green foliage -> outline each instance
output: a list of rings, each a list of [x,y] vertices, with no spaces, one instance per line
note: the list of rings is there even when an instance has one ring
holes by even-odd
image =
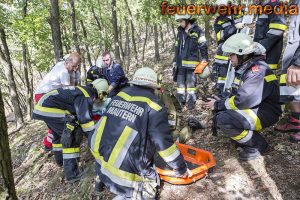
[[[5,27],[12,56],[13,59],[19,62],[22,61],[22,43],[28,46],[30,60],[33,66],[40,71],[46,70],[54,64],[54,54],[52,40],[52,34],[50,24],[50,1],[46,0],[32,1],[28,0],[27,5],[27,13],[25,17],[23,10],[26,0],[11,1],[7,0],[2,0],[0,4],[0,25]],[[93,59],[98,55],[99,51],[112,50],[113,44],[112,10],[111,0],[76,0],[75,5],[77,25],[77,30],[79,38],[80,47],[85,48],[86,44],[90,49]],[[118,23],[123,39],[125,38],[125,27],[129,25],[130,20],[133,20],[135,31],[138,36],[143,34],[145,24],[153,25],[156,24],[160,26],[167,24],[177,25],[173,16],[160,15],[161,0],[127,0],[133,18],[131,19],[125,1],[117,1],[117,11]],[[63,48],[64,54],[69,53],[65,50],[74,51],[74,47],[71,17],[70,18],[71,10],[69,0],[59,0],[60,15],[60,19]],[[204,21],[211,20],[211,16],[198,16],[198,24],[202,25]],[[82,20],[87,33],[87,38],[83,37],[83,33],[80,21]],[[170,0],[169,4],[179,3],[179,0]],[[204,3],[204,0],[195,0],[194,3]]]

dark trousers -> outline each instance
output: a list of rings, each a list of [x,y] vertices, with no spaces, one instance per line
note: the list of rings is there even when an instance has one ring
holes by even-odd
[[[73,141],[71,147],[64,147],[61,143],[60,139],[64,129],[65,129],[65,122],[55,121],[46,121],[47,125],[53,130],[53,148],[52,150],[55,157],[55,160],[57,164],[64,167],[64,171],[66,179],[69,180],[77,176],[79,172],[78,168],[78,164],[80,157],[80,144],[76,144],[73,137]]]
[[[254,134],[260,134],[256,131],[262,130],[260,129],[265,128],[264,124],[261,124],[261,126],[255,125],[250,123],[248,117],[248,120],[241,114],[233,110],[225,110],[227,111],[222,111],[217,113],[216,116],[216,124],[217,128],[222,130],[223,134],[224,133],[233,140],[238,143],[242,145],[252,146],[256,146],[255,145],[252,141]],[[258,137],[258,138],[263,139],[262,137]]]
[[[197,81],[196,77],[194,73],[195,68],[189,68],[181,67],[178,69],[177,78],[177,98],[180,103],[184,103],[186,102],[191,103],[195,103],[196,101],[196,87]]]
[[[279,61],[282,53],[283,45],[283,38],[282,38],[270,49],[266,56],[266,61],[269,66],[272,70],[276,70],[279,69],[278,64],[279,66]]]

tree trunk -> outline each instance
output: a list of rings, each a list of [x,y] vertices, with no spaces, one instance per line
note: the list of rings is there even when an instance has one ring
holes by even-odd
[[[15,78],[16,84],[17,85],[25,85],[25,82],[20,74],[17,69],[13,66],[13,67],[14,72],[17,76],[16,80]],[[18,78],[19,80],[20,78],[21,84],[18,82]]]
[[[63,27],[62,31],[63,35],[64,41],[63,45],[65,49],[65,53],[67,54],[70,53],[70,49],[71,49],[67,41],[66,40],[68,33],[66,29],[66,27]]]
[[[167,30],[167,34],[169,35],[171,30],[169,22],[166,23],[167,28],[166,26]],[[170,38],[169,37],[169,39],[170,39]]]
[[[119,35],[117,19],[116,8],[116,0],[112,0],[112,20],[113,30],[114,40],[115,54],[115,58],[119,63],[121,60],[119,45],[119,41],[118,36]]]
[[[83,50],[81,57],[82,55],[82,60],[83,72],[83,76],[81,76],[82,78],[81,83],[84,85],[86,85],[86,77],[87,71],[86,66],[85,53]]]
[[[155,44],[155,62],[159,62],[160,60],[159,49],[158,32],[157,26],[155,23],[154,28],[154,36],[155,42],[154,40]]]
[[[145,29],[145,37],[143,47],[142,61],[144,66],[144,62],[145,58],[144,60],[145,55],[145,51],[147,43],[148,35],[148,25],[146,22]]]
[[[9,113],[13,113],[13,108],[10,103],[8,99],[7,101],[4,96],[3,98],[4,104],[6,104],[9,110],[8,114]]]
[[[0,35],[2,43],[4,50],[4,55],[1,54],[3,58],[3,60],[5,60],[8,65],[8,67],[6,71],[6,75],[8,80],[9,88],[10,88],[9,91],[11,99],[14,109],[14,113],[15,115],[17,128],[18,128],[23,125],[24,121],[23,122],[23,117],[22,112],[20,107],[20,103],[18,97],[16,85],[13,72],[13,66],[11,61],[10,54],[7,43],[6,38],[5,32],[3,27],[0,27]]]
[[[126,23],[125,34],[125,52],[124,50],[125,56],[129,56],[130,52],[128,51],[130,51],[129,42],[130,42],[129,35],[129,30],[128,23]]]
[[[126,72],[130,71],[129,70],[129,68],[131,60],[131,54],[130,50],[131,52],[130,44],[129,31],[129,27],[127,22],[126,24],[126,32],[125,47],[125,54],[127,57],[127,65]],[[128,18],[125,18],[125,22],[127,19]]]
[[[173,25],[171,25],[174,39],[174,42],[176,39],[176,34],[175,29]],[[175,42],[173,43],[175,44]]]
[[[207,43],[210,44],[210,37],[211,39],[209,28],[210,30],[210,27],[209,20],[205,20],[205,24],[204,22],[205,26],[205,36],[207,40]]]
[[[76,23],[75,7],[75,5],[74,0],[70,0],[71,12],[72,25],[73,39],[74,45],[77,52],[80,53],[79,41],[78,40],[78,35]]]
[[[91,10],[93,14],[93,16],[96,22],[99,32],[99,37],[102,35],[101,30],[102,30],[100,21],[96,14],[93,6],[92,5]],[[102,42],[100,39],[99,45],[100,49],[104,48],[102,46]],[[106,48],[105,46],[105,50],[106,52]]]
[[[18,199],[16,194],[14,181],[12,169],[12,163],[11,154],[9,146],[9,142],[7,128],[7,124],[5,115],[4,104],[3,102],[1,88],[0,89],[0,139],[1,137],[0,144],[0,174],[4,181],[4,188],[7,194],[3,196],[6,196],[6,199],[16,200]]]
[[[30,85],[29,76],[28,67],[27,54],[27,50],[26,43],[23,43],[22,46],[23,65],[24,69],[24,75],[26,90],[26,116],[27,120],[29,120],[31,119],[32,109],[32,93]],[[27,0],[25,0],[23,10],[23,17],[25,18],[27,15]]]
[[[122,41],[122,27],[120,24],[119,29],[119,42],[120,52],[123,66],[124,65],[125,67],[125,56],[124,49],[122,43],[123,39]]]
[[[59,9],[58,0],[50,0],[51,5],[50,16],[50,22],[52,34],[52,36],[54,48],[55,57],[56,61],[63,57],[63,53],[61,35],[60,24],[59,20],[60,18]]]
[[[132,42],[135,55],[135,58],[137,64],[138,62],[138,55],[136,43],[135,36],[135,30],[133,21],[133,17],[129,6],[127,0],[125,0],[125,3],[127,7],[129,14],[130,23],[131,27],[132,35]]]
[[[87,56],[88,61],[90,66],[92,66],[92,63],[90,54],[89,47],[87,43],[85,43],[85,45]],[[80,20],[81,25],[83,33],[84,38],[87,39],[87,34],[86,29],[84,25],[83,20]]]
[[[163,34],[163,29],[162,25],[159,26],[160,32],[160,40],[162,48],[166,47],[165,46],[165,44]]]

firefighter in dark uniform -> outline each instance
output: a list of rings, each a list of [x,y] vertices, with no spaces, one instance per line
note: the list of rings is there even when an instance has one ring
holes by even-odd
[[[53,129],[53,148],[52,150],[54,154],[56,162],[59,166],[63,166],[66,179],[69,182],[74,182],[80,179],[83,174],[78,168],[78,163],[80,156],[80,145],[84,131],[86,136],[93,133],[94,129],[94,123],[91,118],[92,114],[93,101],[102,96],[102,93],[108,89],[107,81],[103,79],[98,79],[92,83],[93,87],[87,87],[71,86],[67,88],[60,88],[52,91],[44,95],[35,106],[33,112],[33,119],[43,120],[52,131]]]
[[[89,146],[95,158],[100,169],[97,175],[100,179],[110,191],[118,195],[123,199],[156,199],[156,193],[159,186],[159,178],[156,172],[153,162],[155,151],[173,168],[176,175],[180,177],[186,177],[188,173],[187,167],[182,155],[172,140],[168,120],[167,110],[163,105],[159,103],[159,98],[154,94],[154,90],[158,87],[156,74],[151,68],[140,68],[134,73],[133,81],[129,82],[134,86],[126,87],[114,97],[109,105],[105,114],[97,124],[94,134],[89,136]]]
[[[287,28],[286,22],[283,14],[281,15],[273,13],[269,15],[265,14],[260,14],[257,18],[255,32],[254,37],[254,41],[259,43],[265,47],[266,51],[266,61],[269,66],[272,70],[276,70],[278,67],[278,65],[283,48],[283,36],[284,32]],[[253,1],[260,5],[265,6],[270,5],[273,9],[276,5],[280,5],[280,0],[266,0],[264,1],[258,0]]]
[[[216,40],[218,45],[217,52],[213,66],[212,80],[216,81],[217,82],[216,87],[216,94],[219,95],[223,92],[224,87],[226,79],[229,63],[229,57],[225,54],[223,53],[222,48],[223,43],[231,36],[237,33],[238,30],[242,29],[245,26],[242,22],[242,15],[221,15],[216,18],[216,19],[214,23],[214,30],[216,34]],[[226,0],[218,0],[215,5],[227,5],[228,1]]]
[[[87,84],[91,84],[94,80],[101,78],[102,79],[104,78],[103,71],[103,69],[94,65],[95,66],[91,66],[87,72]]]
[[[215,117],[215,125],[239,145],[243,149],[239,154],[239,159],[244,161],[254,159],[256,158],[267,150],[268,145],[266,141],[259,132],[264,128],[271,126],[277,122],[282,112],[281,109],[279,91],[279,84],[275,75],[266,63],[264,56],[261,56],[265,51],[264,47],[258,43],[254,42],[249,35],[243,33],[239,33],[230,37],[223,45],[222,50],[229,53],[232,64],[236,70],[235,76],[240,82],[238,86],[234,88],[230,97],[221,99],[210,99],[210,102],[205,103],[207,107],[216,111],[217,113]]]
[[[176,21],[180,22],[180,26],[178,28],[178,32],[176,41],[175,46],[175,56],[173,60],[173,77],[174,81],[177,81],[177,97],[179,101],[183,106],[186,102],[189,110],[193,109],[196,101],[196,78],[195,73],[200,73],[201,75],[203,69],[208,65],[208,51],[207,42],[203,32],[200,27],[196,23],[194,18],[193,20],[191,16],[187,14],[185,15],[175,15]],[[200,68],[199,72],[197,72],[196,68]]]
[[[287,132],[291,132],[290,139],[293,142],[300,142],[300,41],[300,15],[293,15],[290,19],[289,31],[288,32],[288,40],[286,49],[283,56],[282,63],[282,70],[280,80],[280,89],[281,101],[284,103],[289,103],[289,107],[291,110],[291,115],[289,121],[285,124],[276,127],[277,131]],[[300,7],[300,1],[298,0],[294,3]]]

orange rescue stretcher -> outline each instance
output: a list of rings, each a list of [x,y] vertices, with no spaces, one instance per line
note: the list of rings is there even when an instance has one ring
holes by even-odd
[[[180,178],[176,177],[173,171],[167,164],[159,155],[155,156],[155,161],[157,173],[158,173],[161,179],[172,184],[179,185],[184,185],[193,183],[202,178],[215,166],[216,162],[215,158],[214,158],[210,152],[200,149],[187,145],[179,143],[177,143],[178,148],[183,156],[192,175],[191,177],[184,178]]]

